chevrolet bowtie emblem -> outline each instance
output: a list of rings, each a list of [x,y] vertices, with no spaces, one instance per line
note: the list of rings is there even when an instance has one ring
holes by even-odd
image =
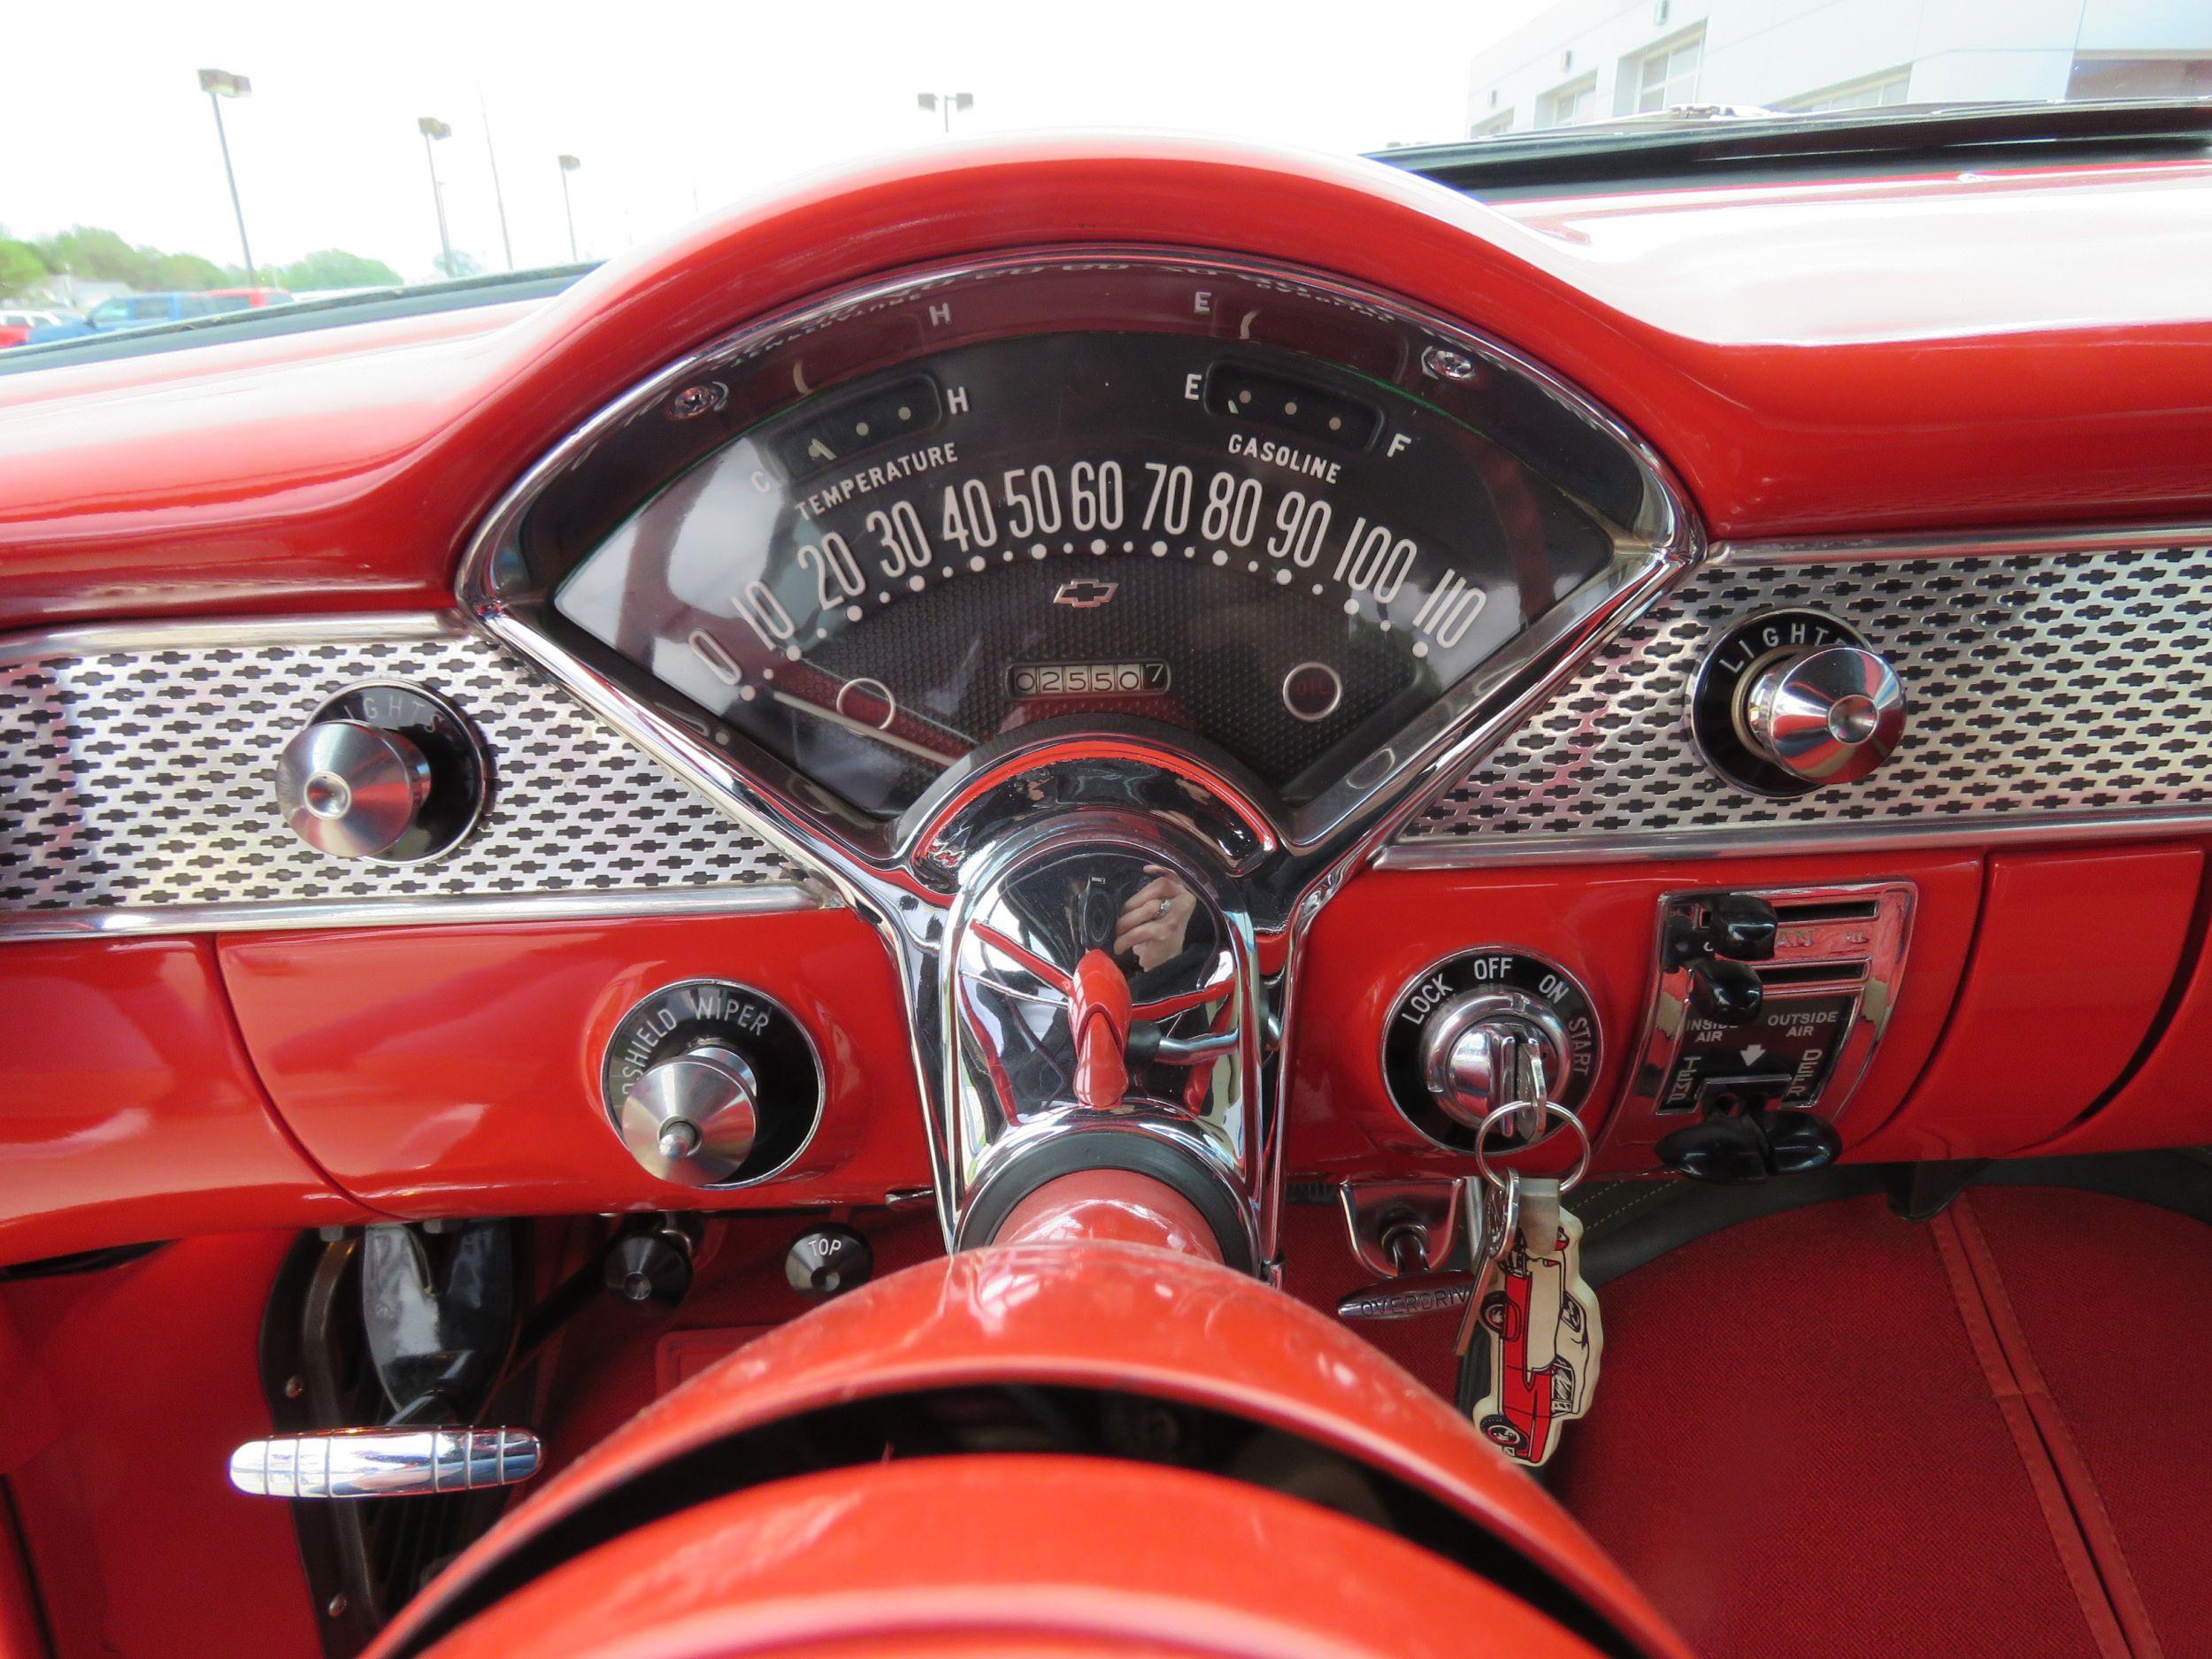
[[[1098,608],[1110,602],[1118,589],[1119,583],[1077,577],[1064,582],[1055,595],[1053,603],[1075,608]]]

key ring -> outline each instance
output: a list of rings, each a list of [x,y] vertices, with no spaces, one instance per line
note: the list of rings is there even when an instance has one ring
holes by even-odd
[[[1592,1161],[1594,1148],[1587,1130],[1575,1113],[1555,1101],[1540,1102],[1547,1116],[1558,1118],[1572,1129],[1580,1142],[1580,1154],[1571,1170],[1559,1180],[1562,1196],[1581,1182]],[[1509,1102],[1488,1113],[1477,1129],[1474,1153],[1477,1169],[1484,1180],[1502,1192],[1507,1187],[1506,1179],[1490,1167],[1483,1145],[1493,1127],[1511,1114],[1525,1110],[1532,1102]]]

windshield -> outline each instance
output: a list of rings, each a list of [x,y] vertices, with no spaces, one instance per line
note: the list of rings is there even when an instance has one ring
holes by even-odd
[[[601,260],[719,205],[826,164],[975,135],[1074,127],[1165,128],[1349,153],[1653,119],[1694,106],[1698,119],[1992,102],[2212,95],[2212,6],[2089,0],[2019,7],[1904,0],[1409,0],[1348,16],[1340,4],[1132,0],[1080,11],[1037,3],[760,6],[720,0],[634,0],[624,5],[420,4],[209,8],[124,3],[26,25],[0,113],[0,304],[54,312],[53,320],[0,330],[7,344],[219,317],[227,323],[289,302]]]

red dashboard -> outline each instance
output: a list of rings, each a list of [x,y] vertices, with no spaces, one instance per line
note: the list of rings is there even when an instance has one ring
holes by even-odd
[[[498,308],[19,378],[0,397],[0,437],[32,447],[0,499],[0,607],[17,627],[103,618],[283,615],[450,605],[459,542],[526,462],[639,373],[764,310],[870,273],[992,248],[1130,239],[1229,248],[1339,271],[1459,317],[1577,381],[1655,444],[1732,560],[1780,537],[1832,536],[1840,557],[1901,557],[1839,539],[1907,528],[2002,548],[2156,542],[2108,526],[2186,518],[2206,495],[2177,432],[2203,408],[2208,326],[2187,295],[2151,286],[2104,307],[2097,260],[2023,260],[2009,288],[1853,280],[1832,256],[1939,273],[2010,262],[2006,245],[2074,248],[2073,224],[2154,251],[2203,211],[2205,170],[2179,165],[1547,201],[1494,211],[1389,173],[1194,146],[1065,143],[943,152],[740,210],[532,309]],[[773,1194],[779,1202],[864,1202],[930,1184],[891,969],[850,916],[802,914],[234,933],[216,926],[211,942],[19,944],[4,964],[68,1041],[39,1045],[17,1087],[48,1107],[19,1123],[7,1226],[19,1259],[233,1220],[308,1222],[353,1205],[396,1215],[624,1208],[657,1195],[594,1122],[593,1057],[625,998],[656,978],[732,969],[797,1008],[830,1062],[828,1129]],[[1995,1156],[2046,1142],[2115,1094],[2172,1016],[2186,1046],[2198,858],[2189,821],[2120,813],[2109,826],[2054,814],[2051,852],[1985,853],[1967,833],[1927,851],[1837,852],[1833,823],[1740,843],[1723,863],[1545,863],[1367,876],[1326,911],[1314,941],[1316,1018],[1292,1048],[1294,1175],[1371,1175],[1445,1164],[1389,1105],[1372,1061],[1387,999],[1422,966],[1467,943],[1514,943],[1572,967],[1594,990],[1609,1047],[1594,1098],[1615,1101],[1652,976],[1653,915],[1667,890],[1904,877],[1920,887],[1906,995],[1847,1119],[1864,1156]],[[1999,1089],[1982,1061],[2062,986],[2078,1037],[2070,1066]],[[2116,1146],[2170,1140],[2180,1111],[2124,1090],[2071,1143]],[[2101,932],[2131,940],[2086,1007],[2060,940]],[[1598,1167],[1633,1170],[1654,1134],[1615,1115]],[[1455,864],[1476,849],[1419,839],[1385,862]],[[2175,841],[2149,850],[2075,849],[2113,827]]]
[[[1447,1217],[1507,1068],[1535,1054],[1569,1126],[1502,1156],[1525,1172],[1655,1179],[1705,1155],[1681,1137],[1714,1119],[1805,1119],[1825,1163],[1909,1164],[2193,1145],[2212,1132],[2205,843],[2212,835],[2212,317],[2200,280],[2212,166],[2179,160],[1478,201],[1386,168],[1158,139],[954,145],[744,204],[593,273],[555,298],[0,378],[0,803],[1,1267],[202,1235],[488,1218],[731,1213],[909,1227],[916,1255],[988,1240],[1022,1199],[1101,1166],[1035,1149],[1100,1102],[1037,1081],[1057,1053],[1021,1010],[1057,998],[1072,1010],[1075,1071],[1094,1079],[1094,1012],[1148,1118],[1137,1168],[1216,1228],[1222,1258],[1298,1287],[1300,1248],[1391,1267],[1370,1209],[1394,1193]],[[1290,396],[1399,431],[1469,380],[1532,424],[1476,454],[1503,552],[1457,557],[1410,618],[1356,583],[1342,609],[1398,646],[1509,565],[1513,628],[1447,672],[1392,657],[1347,749],[1295,746],[1363,684],[1288,643],[1250,681],[1286,705],[1280,765],[1231,711],[1205,727],[1206,655],[1156,618],[1066,671],[1178,679],[1187,755],[1141,698],[987,721],[979,743],[903,667],[1013,625],[951,611],[866,661],[840,645],[877,584],[822,559],[818,650],[761,579],[730,600],[764,649],[690,644],[732,699],[711,706],[672,669],[692,624],[634,603],[649,560],[684,603],[688,542],[660,547],[647,509],[755,442],[809,535],[840,509],[774,399],[924,384],[969,450],[1017,441],[956,425],[983,369],[928,370],[929,309],[1079,276],[1095,333],[1130,330],[1155,279],[1198,285],[1195,311],[1143,326],[1222,357],[1174,371],[1197,422],[1220,374],[1290,361],[1283,306],[1339,317]],[[405,826],[435,856],[341,859],[278,810],[279,752],[320,723],[372,733],[390,688],[433,697],[457,746],[358,762],[417,767]],[[1034,549],[1056,626],[1079,627],[1176,549],[1133,528],[1141,462],[1130,460],[1130,541]],[[1006,373],[1067,441],[1004,471],[1063,490],[1108,465],[1041,356]],[[647,1059],[676,1087],[743,1097],[746,1135],[718,1155],[711,1112],[630,1121]],[[1168,605],[1242,649],[1307,637],[1196,585]],[[620,612],[578,620],[595,549],[636,546]],[[762,736],[736,697],[798,701],[802,671],[828,675],[835,703]],[[1094,957],[1170,921],[1173,943],[1095,996]],[[1795,696],[1822,697],[1822,776],[1775,733]],[[1285,427],[1273,451],[1334,481],[1325,431]],[[1097,814],[1100,844],[1076,856],[1035,807]],[[954,486],[934,539],[990,545]],[[1098,906],[1063,961],[1043,943],[1068,904]],[[721,1010],[654,1001],[702,985],[761,1000]],[[1308,496],[1265,497],[1294,560]],[[899,751],[872,772],[840,748],[855,732]],[[729,515],[703,519],[726,549],[753,533]],[[610,1458],[673,1456],[638,1432]],[[528,1525],[464,1560],[530,1548]]]

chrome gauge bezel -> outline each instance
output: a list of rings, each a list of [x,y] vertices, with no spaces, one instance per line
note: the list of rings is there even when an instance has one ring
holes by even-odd
[[[667,366],[613,402],[539,461],[487,518],[465,555],[457,587],[476,625],[545,672],[721,806],[836,882],[855,868],[896,879],[931,827],[920,807],[887,824],[863,817],[790,766],[733,734],[717,733],[695,709],[553,614],[549,582],[534,573],[522,541],[532,507],[587,456],[640,419],[687,423],[721,412],[732,367],[858,319],[879,319],[911,299],[941,303],[964,288],[1043,271],[1100,273],[1106,281],[1143,273],[1257,283],[1290,302],[1402,338],[1402,385],[1461,420],[1453,404],[1494,374],[1538,396],[1549,413],[1629,471],[1641,495],[1632,523],[1620,524],[1582,503],[1614,536],[1614,561],[1443,694],[1365,764],[1294,811],[1267,797],[1249,801],[1289,850],[1308,853],[1378,846],[1423,797],[1452,780],[1607,634],[1699,558],[1704,543],[1694,517],[1662,460],[1609,413],[1513,349],[1405,299],[1291,265],[1207,251],[1110,245],[1026,250],[927,267],[844,288],[747,326]],[[1034,332],[1040,325],[1022,321],[1007,333]],[[1227,792],[1258,795],[1240,780]]]

